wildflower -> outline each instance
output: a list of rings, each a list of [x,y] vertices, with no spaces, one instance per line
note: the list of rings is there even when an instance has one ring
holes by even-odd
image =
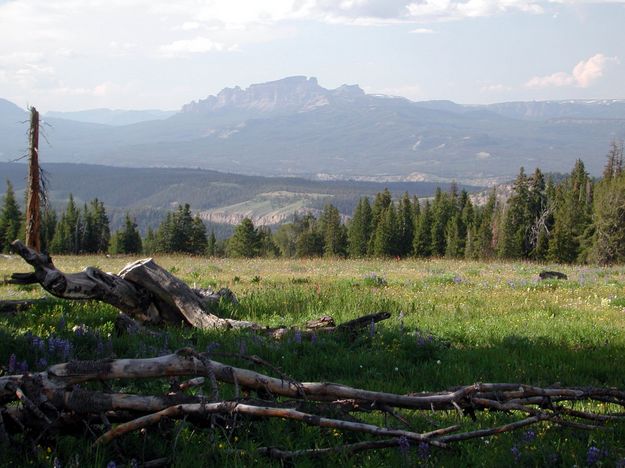
[[[519,462],[521,457],[521,454],[519,449],[516,445],[511,448],[511,452],[514,458],[515,462]]]
[[[216,342],[212,342],[208,344],[206,348],[206,352],[210,354],[212,352],[221,346],[220,345],[220,344]]]
[[[43,339],[42,339],[38,336],[33,336],[31,342],[33,347],[39,351],[43,352],[45,349],[45,344]]]
[[[57,331],[61,332],[62,331],[65,329],[66,325],[66,320],[64,315],[62,315],[57,325]]]
[[[587,452],[587,463],[588,465],[592,465],[596,464],[599,460],[608,454],[606,450],[602,450],[595,446],[590,446]]]
[[[106,468],[116,468],[116,462],[112,460],[111,461],[110,460],[106,466]]]
[[[535,431],[531,430],[528,430],[524,433],[523,438],[524,442],[527,443],[531,442],[536,438],[536,434]]]
[[[372,339],[375,334],[375,321],[373,320],[372,319],[369,328],[369,334]]]
[[[27,373],[29,368],[28,364],[26,360],[23,360],[19,365],[19,371],[22,373]]]
[[[398,440],[399,450],[403,457],[407,457],[408,454],[410,449],[410,443],[409,439],[405,436],[401,436]]]
[[[302,340],[302,334],[300,330],[296,330],[294,334],[294,342],[297,344],[301,344]]]
[[[47,368],[48,364],[48,363],[47,359],[43,358],[39,358],[36,364],[36,367],[40,369],[44,369]]]
[[[57,457],[55,457],[53,463],[53,468],[61,468],[62,466],[61,462],[60,461]]]
[[[317,338],[316,334],[313,333],[311,336],[311,342],[313,345],[317,343]]]
[[[16,371],[17,363],[16,356],[15,354],[11,354],[9,358],[8,367],[8,372],[12,373]]]
[[[239,354],[244,355],[247,353],[247,345],[245,341],[243,340],[241,340],[239,344]]]
[[[428,458],[429,457],[430,447],[428,443],[424,441],[423,441],[419,443],[418,451],[419,457],[419,458],[423,459],[423,460]]]
[[[455,277],[454,275],[453,281],[455,284],[459,284],[462,283],[462,278],[456,275]]]
[[[130,467],[133,468],[138,468],[139,466],[139,464],[137,460],[133,458],[130,462]]]

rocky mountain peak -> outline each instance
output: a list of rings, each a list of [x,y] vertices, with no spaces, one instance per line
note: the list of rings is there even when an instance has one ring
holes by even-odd
[[[316,78],[303,76],[292,76],[278,80],[252,85],[245,89],[239,87],[225,88],[216,95],[185,105],[181,111],[186,112],[197,112],[202,113],[230,109],[247,110],[261,112],[275,112],[288,111],[293,112],[309,110],[329,104],[334,99],[353,99],[364,95],[364,91],[357,85],[344,85],[334,90],[329,90],[320,86]]]

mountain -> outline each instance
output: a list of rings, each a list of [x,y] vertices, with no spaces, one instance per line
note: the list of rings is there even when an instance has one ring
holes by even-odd
[[[461,105],[448,101],[413,102],[403,98],[367,94],[357,85],[326,89],[313,78],[297,76],[266,83],[224,89],[216,95],[190,103],[168,118],[115,126],[61,119],[50,114],[45,131],[48,144],[41,147],[42,159],[48,161],[148,167],[196,167],[221,171],[270,176],[293,176],[328,180],[353,179],[379,181],[415,180],[438,181],[456,180],[478,186],[511,179],[522,165],[530,172],[535,166],[550,172],[569,172],[576,158],[582,158],[593,175],[601,172],[610,141],[625,136],[625,101],[561,101],[506,103],[478,106]],[[26,146],[26,127],[14,116],[8,120],[2,117],[4,106],[0,106],[0,157],[8,159],[24,153]]]
[[[172,116],[177,112],[173,111],[166,111],[153,109],[145,110],[131,110],[91,109],[87,110],[68,112],[52,111],[45,113],[45,118],[52,118],[70,120],[81,122],[109,125],[115,126],[128,125],[146,121],[157,120],[162,120]]]

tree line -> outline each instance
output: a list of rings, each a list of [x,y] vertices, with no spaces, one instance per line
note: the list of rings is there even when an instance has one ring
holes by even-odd
[[[55,254],[105,253],[185,253],[199,255],[245,257],[346,257],[353,258],[376,257],[439,257],[481,259],[523,259],[564,263],[587,262],[610,263],[625,262],[625,175],[623,171],[623,143],[612,142],[602,178],[595,180],[588,174],[581,160],[577,160],[570,174],[556,183],[537,168],[530,176],[521,168],[505,201],[493,190],[484,204],[477,206],[465,190],[459,190],[454,183],[446,193],[439,188],[433,198],[420,200],[406,193],[395,201],[388,189],[378,193],[372,201],[367,197],[361,198],[350,218],[343,216],[335,206],[327,203],[317,216],[312,213],[294,215],[293,221],[280,226],[274,231],[264,226],[255,227],[249,217],[240,221],[230,238],[217,240],[213,231],[209,235],[202,220],[185,204],[168,214],[156,230],[150,229],[142,240],[134,220],[127,214],[122,228],[111,235],[105,207],[97,198],[79,208],[71,195],[66,208],[59,216],[53,210],[45,210],[42,217],[42,249]],[[0,250],[8,250],[10,241],[20,236],[24,224],[12,187],[9,182],[0,217]]]

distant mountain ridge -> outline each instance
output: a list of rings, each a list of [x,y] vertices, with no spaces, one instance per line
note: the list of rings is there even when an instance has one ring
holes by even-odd
[[[122,125],[103,124],[103,120],[82,122],[60,118],[58,113],[49,113],[45,120],[52,126],[45,130],[50,144],[41,148],[42,159],[52,162],[66,162],[144,167],[197,167],[252,175],[289,176],[337,180],[353,179],[377,181],[419,180],[448,182],[454,180],[477,185],[485,185],[511,179],[522,165],[530,170],[536,167],[552,172],[569,172],[576,158],[582,158],[592,173],[599,175],[611,140],[625,137],[625,100],[517,102],[482,105],[462,105],[447,101],[412,102],[407,99],[367,94],[357,85],[326,89],[313,78],[296,76],[242,88],[226,88],[217,94],[185,105],[179,112],[160,120],[144,120]],[[24,153],[27,145],[25,123],[27,114],[6,101],[0,101],[0,158],[8,160]],[[79,113],[72,113],[72,119],[87,118]]]
[[[103,109],[93,109],[78,111],[66,111],[68,112],[53,111],[47,112],[44,117],[47,118],[54,118],[114,126],[129,125],[141,122],[166,119],[178,112],[174,111],[165,111],[156,109],[140,110],[133,110],[111,109],[101,108]]]

